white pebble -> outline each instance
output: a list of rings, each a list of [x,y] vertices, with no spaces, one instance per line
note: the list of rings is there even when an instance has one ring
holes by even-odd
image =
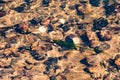
[[[40,26],[39,28],[39,32],[44,33],[48,30],[47,29],[45,26]]]
[[[65,19],[61,18],[63,19],[59,19],[59,23],[64,24],[65,23]]]
[[[73,40],[74,44],[80,44],[81,42],[80,38],[76,37],[74,37]]]

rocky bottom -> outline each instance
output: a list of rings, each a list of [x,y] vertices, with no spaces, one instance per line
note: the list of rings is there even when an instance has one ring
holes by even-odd
[[[0,0],[0,80],[120,80],[120,0]]]

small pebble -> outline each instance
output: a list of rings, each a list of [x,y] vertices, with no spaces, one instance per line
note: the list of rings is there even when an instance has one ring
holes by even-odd
[[[65,19],[61,18],[60,20],[59,18],[59,23],[64,24],[66,22]]]
[[[47,28],[44,26],[40,26],[39,28],[39,32],[42,33],[46,33],[47,32]]]
[[[110,48],[110,45],[107,43],[101,43],[99,47],[103,50],[106,50]]]
[[[44,25],[48,25],[50,22],[50,20],[48,19],[46,19],[42,21],[41,24]]]
[[[94,49],[95,52],[97,53],[101,53],[103,50],[98,46],[97,45]]]

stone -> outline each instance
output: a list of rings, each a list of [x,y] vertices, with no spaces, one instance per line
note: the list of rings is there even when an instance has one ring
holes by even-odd
[[[39,30],[40,33],[46,33],[47,32],[47,28],[44,26],[40,26],[38,30]]]

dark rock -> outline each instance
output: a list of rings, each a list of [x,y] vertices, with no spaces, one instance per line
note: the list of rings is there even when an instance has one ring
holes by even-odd
[[[83,65],[89,66],[88,61],[87,63],[87,58],[82,58],[84,59],[80,60],[80,63],[85,64]]]
[[[15,24],[15,31],[21,34],[29,34],[30,33],[27,28],[27,24],[26,26],[26,30],[23,29],[25,29],[25,25],[24,24],[22,28],[21,24],[17,24],[16,26]],[[20,28],[20,26],[21,26],[21,27]]]
[[[80,37],[84,44],[84,45],[89,46],[91,45],[91,42],[88,37],[86,31],[82,31],[82,33],[77,32],[79,33],[77,33]]]
[[[69,8],[71,10],[75,10],[75,6],[70,5]]]
[[[20,6],[14,9],[15,11],[20,12],[24,11],[24,9],[26,5],[25,4],[21,4]]]
[[[50,4],[51,0],[42,0],[42,4],[47,7],[48,5],[49,7],[49,2]]]
[[[33,25],[37,25],[38,22],[36,20],[32,19],[31,21],[30,19],[30,23]]]
[[[100,3],[101,0],[89,0],[89,3],[93,6],[98,7]]]
[[[52,76],[51,75],[50,80],[56,80],[56,76]]]
[[[100,41],[108,41],[112,39],[112,36],[110,32],[105,33],[104,35],[100,33],[104,33],[102,32],[97,32],[96,35],[97,33],[97,37],[98,37]]]
[[[80,29],[84,29],[84,25],[82,24],[77,24],[79,30]]]
[[[108,25],[108,21],[107,20],[103,18],[99,18],[99,19],[94,20],[93,27],[93,31],[100,30]]]
[[[108,16],[115,12],[115,8],[114,5],[116,4],[111,4],[113,5],[105,6],[104,7],[105,11],[107,16]]]
[[[48,60],[47,60],[43,63],[46,65],[51,65],[57,63],[58,61],[57,57],[49,57]]]
[[[4,2],[6,1],[0,0],[0,4],[2,3],[6,3]]]
[[[31,50],[30,52],[32,56],[35,60],[44,60],[46,57],[46,55],[41,53],[42,54],[37,53],[37,51],[35,50]]]
[[[83,16],[84,14],[79,8],[80,4],[76,4],[75,6],[77,15],[79,16]]]
[[[0,11],[0,17],[2,17],[6,15],[5,11]]]
[[[61,4],[60,7],[62,9],[64,9],[66,7],[66,3],[65,2]]]
[[[66,25],[62,27],[63,31],[68,32],[66,31],[70,30],[70,26]]]
[[[94,49],[94,50],[97,54],[103,52],[103,50],[98,46],[97,45]]]
[[[75,36],[71,34],[72,35],[68,35],[65,39],[65,41],[70,43],[74,43],[73,40],[73,39]]]

